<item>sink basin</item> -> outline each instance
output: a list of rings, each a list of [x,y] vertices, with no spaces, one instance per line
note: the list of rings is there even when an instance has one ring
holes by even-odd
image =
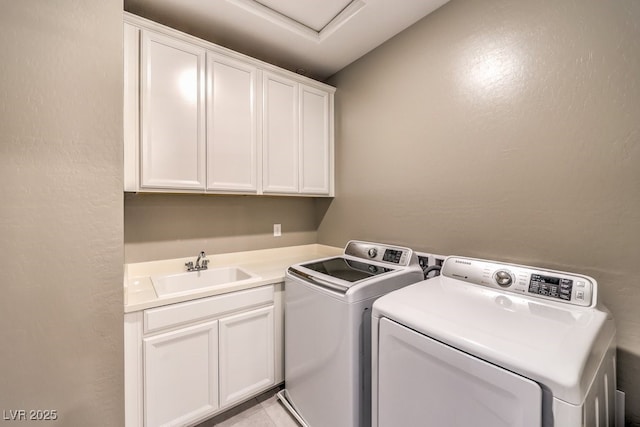
[[[152,276],[151,280],[158,297],[202,291],[225,285],[242,283],[260,279],[260,277],[241,268],[237,267],[224,267],[218,268],[160,276]]]

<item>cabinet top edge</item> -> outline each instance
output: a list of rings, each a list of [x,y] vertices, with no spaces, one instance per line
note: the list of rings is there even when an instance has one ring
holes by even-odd
[[[258,67],[264,70],[281,74],[305,84],[326,90],[332,94],[336,91],[335,87],[266,62],[241,53],[176,29],[126,11],[124,11],[124,22],[136,26],[149,30],[172,36],[197,45],[212,52],[226,55],[240,60],[249,62]]]

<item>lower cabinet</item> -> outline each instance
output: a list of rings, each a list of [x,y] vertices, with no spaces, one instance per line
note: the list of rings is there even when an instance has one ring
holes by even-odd
[[[220,376],[219,380],[220,406],[230,405],[241,400],[245,397],[274,384],[275,379],[274,374],[275,365],[274,354],[274,306],[263,308],[220,319],[219,324],[219,358]]]
[[[144,418],[147,426],[175,425],[183,425],[192,420],[205,416],[218,408],[218,321],[212,321],[143,339],[144,371]]]
[[[130,427],[182,426],[195,424],[266,390],[282,381],[282,331],[278,331],[282,326],[281,284],[277,284],[125,314],[125,426]]]

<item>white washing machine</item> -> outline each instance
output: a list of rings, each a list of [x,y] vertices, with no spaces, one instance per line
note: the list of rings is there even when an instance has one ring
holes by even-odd
[[[370,425],[371,403],[370,383],[371,375],[371,307],[374,300],[383,294],[422,280],[424,276],[417,257],[411,249],[367,242],[351,241],[346,245],[343,256],[327,258],[291,266],[286,272],[285,289],[285,389],[279,396],[303,425],[314,427],[357,427]]]
[[[461,257],[447,257],[439,277],[403,288],[380,298],[373,305],[372,336],[372,425],[378,427],[416,426],[479,427],[517,426],[528,427],[583,427],[615,425],[615,325],[611,314],[597,302],[597,283],[593,278],[569,273]]]

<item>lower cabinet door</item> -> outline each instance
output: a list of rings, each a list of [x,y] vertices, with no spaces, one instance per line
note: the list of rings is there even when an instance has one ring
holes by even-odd
[[[255,392],[275,384],[274,307],[270,306],[219,319],[219,324],[220,407],[232,404]]]
[[[218,407],[218,321],[211,321],[143,339],[144,375],[144,418],[146,427],[165,426],[182,426],[214,412]]]

